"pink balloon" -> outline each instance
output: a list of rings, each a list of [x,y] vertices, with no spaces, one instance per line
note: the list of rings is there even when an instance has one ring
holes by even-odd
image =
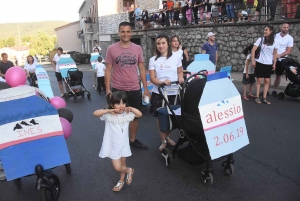
[[[64,118],[60,117],[60,120],[62,127],[65,139],[67,139],[71,136],[72,130],[71,123],[70,125],[69,121]]]
[[[66,107],[66,102],[61,98],[56,96],[50,99],[50,104],[56,108],[56,109],[64,107]]]
[[[27,77],[25,72],[23,68],[16,66],[9,68],[6,73],[5,76],[6,81],[11,87],[15,87],[20,85],[24,85],[26,83],[26,79]]]

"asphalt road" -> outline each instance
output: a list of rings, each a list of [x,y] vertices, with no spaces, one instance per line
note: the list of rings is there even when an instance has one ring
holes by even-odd
[[[67,107],[73,111],[74,119],[72,123],[73,133],[67,142],[72,162],[72,174],[68,175],[63,167],[59,167],[53,170],[59,176],[61,183],[60,201],[139,200],[176,200],[180,200],[243,201],[295,201],[300,200],[300,155],[299,148],[300,138],[299,113],[300,99],[287,98],[283,102],[273,97],[268,98],[272,105],[258,104],[253,101],[243,101],[243,106],[250,144],[235,153],[235,174],[231,177],[227,177],[222,173],[221,162],[214,163],[214,184],[209,187],[203,185],[200,178],[200,173],[203,166],[192,166],[177,158],[174,161],[172,168],[166,168],[158,149],[160,142],[155,119],[149,114],[147,106],[142,109],[143,115],[139,122],[138,139],[149,146],[148,150],[140,150],[132,148],[133,155],[127,160],[128,166],[135,168],[132,186],[124,186],[121,192],[114,194],[111,190],[118,180],[119,176],[114,170],[109,159],[102,159],[98,157],[103,135],[104,123],[92,115],[94,110],[104,107],[106,104],[104,95],[99,95],[92,87],[92,73],[89,65],[78,65],[84,72],[84,83],[92,93],[91,102],[85,98],[79,98],[75,104],[71,99],[67,103]],[[34,189],[35,177],[27,177],[22,179],[22,189],[18,191],[12,182],[0,181],[0,201],[40,201],[40,192]],[[54,74],[51,68],[46,66],[51,79],[52,87],[55,95],[60,95]],[[172,138],[178,140],[178,133],[173,131]],[[241,91],[241,84],[236,85]]]

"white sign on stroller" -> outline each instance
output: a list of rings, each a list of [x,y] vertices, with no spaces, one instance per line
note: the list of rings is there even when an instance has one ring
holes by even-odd
[[[210,154],[212,160],[234,152],[249,144],[249,140],[245,123],[240,94],[232,82],[227,78],[227,72],[222,72],[208,75],[207,80],[199,105],[199,110],[208,147]]]

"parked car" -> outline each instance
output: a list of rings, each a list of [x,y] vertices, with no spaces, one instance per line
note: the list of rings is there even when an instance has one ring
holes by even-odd
[[[90,63],[90,59],[91,55],[89,54],[82,53],[75,51],[64,51],[64,54],[70,54],[71,58],[77,63],[83,63],[87,64]]]

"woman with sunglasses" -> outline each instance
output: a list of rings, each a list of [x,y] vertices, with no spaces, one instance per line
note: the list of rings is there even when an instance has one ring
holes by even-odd
[[[276,69],[276,65],[278,44],[277,40],[275,40],[275,34],[273,25],[269,25],[265,26],[264,31],[263,37],[259,38],[254,44],[254,48],[253,46],[251,57],[252,55],[252,66],[253,66],[255,70],[256,84],[256,100],[255,98],[256,103],[260,104],[262,102],[266,104],[271,104],[266,98],[270,83],[270,79],[272,71]],[[260,91],[260,87],[263,77],[264,78],[263,97],[262,101],[261,99],[260,101],[259,95]],[[255,52],[260,46],[260,50],[259,55],[256,59],[255,57]]]
[[[159,94],[158,90],[158,86],[164,83],[167,85],[165,88],[168,98],[170,105],[176,104],[175,102],[176,96],[178,92],[174,87],[173,89],[170,82],[179,81],[180,84],[184,82],[183,75],[183,71],[182,67],[181,58],[174,54],[172,54],[172,50],[169,41],[169,37],[165,35],[159,35],[155,41],[156,45],[155,52],[156,55],[151,58],[149,62],[149,66],[150,78],[151,81],[154,85],[152,92],[151,99],[151,105],[150,110],[155,113],[153,115],[157,117],[156,109],[162,107],[162,103],[163,97]],[[160,134],[162,145],[158,148],[161,152],[166,146],[168,142],[171,146],[175,146],[175,142],[169,138],[170,132],[160,132],[159,119],[158,121],[158,129]]]

